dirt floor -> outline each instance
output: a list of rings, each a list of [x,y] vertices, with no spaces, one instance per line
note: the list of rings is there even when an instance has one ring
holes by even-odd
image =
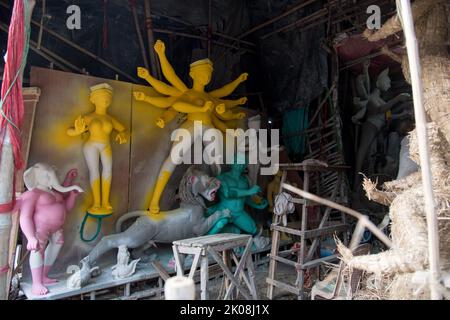
[[[259,299],[263,300],[267,300],[267,286],[266,279],[268,275],[268,263],[258,266],[256,270],[256,284],[258,292]],[[276,276],[277,274],[277,280],[290,284],[294,284],[296,279],[297,275],[293,267],[285,265],[278,263],[277,269]],[[222,289],[223,285],[223,278],[219,278],[210,281],[210,300],[217,300],[219,298],[219,294],[222,290],[222,299],[224,294],[224,290]],[[274,300],[297,300],[297,296],[288,292],[283,291],[275,288]],[[305,299],[309,299],[309,291],[305,291]],[[238,299],[244,299],[240,294]]]

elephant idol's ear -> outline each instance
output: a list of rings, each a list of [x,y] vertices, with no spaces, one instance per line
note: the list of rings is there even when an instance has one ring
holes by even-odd
[[[37,184],[35,172],[35,166],[32,166],[24,172],[23,176],[23,180],[25,185],[28,190],[31,190],[36,187]]]

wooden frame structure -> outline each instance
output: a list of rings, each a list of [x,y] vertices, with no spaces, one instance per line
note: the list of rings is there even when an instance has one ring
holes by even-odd
[[[173,251],[176,263],[177,276],[184,276],[184,262],[186,255],[194,255],[193,262],[189,274],[189,278],[193,278],[197,268],[200,262],[200,278],[201,300],[209,300],[208,286],[209,272],[209,254],[222,270],[227,281],[226,287],[225,300],[231,298],[232,293],[235,288],[248,300],[257,300],[258,296],[255,283],[255,272],[253,262],[251,255],[251,248],[253,243],[252,236],[239,234],[229,234],[225,233],[181,240],[173,242]],[[233,249],[241,247],[245,247],[240,259]],[[231,258],[232,258],[236,264],[234,275],[231,270]],[[243,279],[247,288],[242,285],[240,279]],[[244,273],[247,268],[248,276]],[[222,252],[222,257],[218,254]]]
[[[273,231],[272,240],[272,246],[270,256],[269,273],[266,281],[268,284],[267,297],[272,300],[275,287],[288,291],[297,295],[299,300],[303,299],[305,274],[305,270],[318,266],[323,263],[332,261],[337,259],[337,255],[333,255],[321,258],[313,258],[322,236],[329,235],[336,233],[347,233],[348,227],[344,213],[341,216],[340,224],[330,224],[330,219],[331,209],[329,206],[324,212],[318,228],[308,230],[307,221],[308,207],[320,205],[302,198],[295,198],[291,201],[302,205],[301,221],[288,223],[287,226],[280,226],[280,218],[278,215],[271,227]],[[288,170],[304,171],[303,190],[308,191],[310,187],[310,175],[314,172],[338,172],[338,179],[335,184],[330,200],[334,202],[338,201],[343,173],[349,167],[343,166],[325,166],[305,164],[280,164],[280,168],[283,172],[280,189],[280,193],[286,189],[286,178]],[[284,258],[285,254],[291,253],[293,250],[279,251],[280,232],[298,236],[300,237],[300,246],[298,250],[298,255],[297,262]],[[297,277],[295,285],[286,284],[275,279],[277,263],[283,263],[291,266],[295,268],[297,272]],[[306,239],[310,239],[313,241],[307,253],[306,252]],[[345,242],[347,237],[343,237]]]

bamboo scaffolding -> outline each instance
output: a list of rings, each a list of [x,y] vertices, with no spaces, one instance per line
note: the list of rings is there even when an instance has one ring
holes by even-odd
[[[331,1],[323,8],[309,15],[280,28],[277,29],[260,37],[260,39],[265,39],[271,36],[280,32],[287,32],[295,29],[301,26],[305,27],[298,32],[302,32],[314,26],[325,23],[329,20],[329,16],[331,9],[335,7],[338,8],[339,13],[332,18],[332,25],[342,21],[349,19],[350,15],[355,16],[361,9],[373,3],[373,1],[369,0],[365,1],[358,6],[352,6],[344,10],[341,7],[341,3],[338,1]],[[388,3],[388,0],[384,0],[378,5],[382,5]],[[316,20],[321,18],[325,18],[318,21]],[[307,24],[312,21],[314,23]]]
[[[346,20],[349,20],[345,17],[341,17],[340,19],[336,19],[329,22],[329,19],[324,19],[308,25],[302,28],[298,28],[296,31],[300,33],[310,29],[318,25],[320,25],[326,23],[330,23],[333,25],[335,25],[342,22]],[[341,33],[350,31],[351,30],[355,29],[360,30],[360,29],[355,27],[355,24],[351,27],[341,31]],[[388,17],[388,18],[397,12],[395,10],[382,16],[383,17]],[[356,25],[358,26],[363,26],[366,24],[364,23],[362,24]]]
[[[89,51],[76,44],[50,29],[44,26],[43,25],[43,30],[54,37],[60,40],[66,44],[74,48],[92,58],[96,61],[106,66],[112,70],[123,76],[129,80],[136,82],[138,82],[138,79],[133,77],[129,75],[125,72]],[[10,10],[10,5],[1,0],[0,5]],[[40,23],[39,23],[31,19],[31,24],[40,27]],[[50,61],[55,62],[47,58],[49,55],[41,55],[45,58]],[[57,62],[54,64],[58,66]],[[34,50],[33,51],[40,54]],[[63,71],[68,71],[67,69]]]
[[[341,205],[332,201],[320,197],[290,185],[284,183],[282,187],[304,198],[324,205],[348,214],[359,220],[358,224],[361,226],[366,228],[370,231],[382,241],[388,248],[392,247],[392,241],[368,219],[368,217],[354,210]],[[355,243],[359,243],[357,237],[353,237],[352,242]]]
[[[160,13],[151,14],[152,19],[153,18],[158,18],[163,17],[168,19],[182,24],[191,28],[193,28],[202,32],[204,32],[203,28],[199,26],[196,26],[191,23],[179,18],[167,16]],[[252,42],[240,39],[239,38],[224,34],[216,31],[212,31],[211,34],[214,36],[220,37],[227,40],[231,40],[240,44],[243,44],[254,47],[256,46],[256,44]]]
[[[181,36],[183,37],[195,39],[206,41],[208,41],[208,38],[204,36],[198,35],[194,35],[186,33],[164,29],[155,28],[152,30],[156,33],[159,33],[173,35]],[[212,43],[221,46],[232,49],[239,50],[239,49],[244,50],[251,53],[255,53],[255,51],[251,49],[241,47],[222,42],[216,40],[212,40]]]
[[[274,35],[284,31],[289,31],[301,25],[304,25],[315,20],[315,19],[327,16],[328,12],[328,8],[323,8],[319,10],[292,23],[277,29],[261,36],[260,39],[263,40]]]
[[[64,66],[66,66],[73,70],[74,70],[80,73],[85,73],[82,69],[74,65],[68,61],[41,45],[40,49],[37,48],[37,43],[32,40],[30,40],[30,49],[34,52],[40,55],[49,61],[54,63],[59,67],[65,71],[69,71],[70,70]],[[7,33],[8,35],[8,27],[6,24],[0,23],[0,29]]]
[[[239,39],[243,38],[253,33],[258,30],[267,26],[285,17],[294,13],[308,5],[312,3],[318,1],[316,0],[310,0],[295,6],[283,13],[269,20],[254,27],[238,36]]]
[[[213,30],[212,35],[224,38],[224,39],[231,40],[235,42],[241,43],[249,46],[256,47],[256,44],[252,42],[243,40],[229,35],[223,34],[219,32]]]

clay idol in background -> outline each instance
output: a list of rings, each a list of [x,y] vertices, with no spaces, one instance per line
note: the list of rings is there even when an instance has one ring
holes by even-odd
[[[352,121],[356,124],[361,124],[361,131],[359,145],[356,157],[355,168],[354,185],[355,195],[358,195],[361,189],[361,176],[359,173],[362,171],[364,162],[373,143],[376,139],[379,133],[386,125],[388,119],[398,119],[409,114],[407,110],[400,113],[393,114],[391,110],[397,104],[411,100],[409,93],[402,93],[393,98],[388,101],[384,100],[383,96],[391,87],[391,82],[388,68],[382,71],[378,76],[375,87],[371,84],[368,70],[371,62],[367,59],[364,63],[364,70],[362,75],[358,76],[356,83],[357,92],[359,96],[354,98],[354,103],[358,108],[357,113],[352,117]]]

